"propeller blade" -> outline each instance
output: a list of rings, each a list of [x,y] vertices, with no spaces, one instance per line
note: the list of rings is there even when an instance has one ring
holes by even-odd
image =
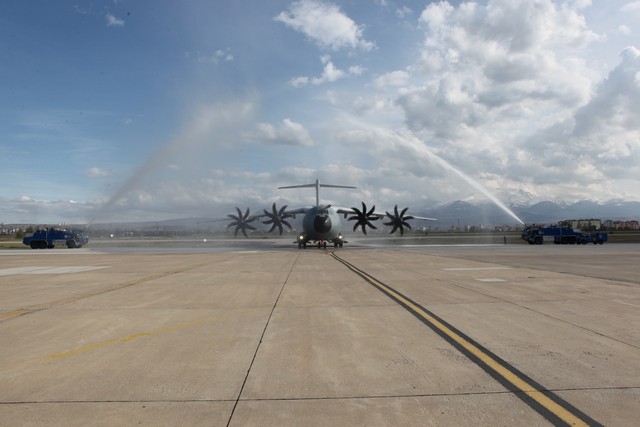
[[[273,232],[277,227],[281,236],[284,230],[282,226],[285,226],[292,230],[292,226],[285,220],[294,216],[285,212],[288,205],[284,205],[280,210],[278,210],[275,203],[273,203],[272,208],[272,212],[268,212],[265,208],[263,211],[265,216],[270,218],[262,223],[265,224],[273,224],[268,232]]]
[[[372,215],[375,210],[375,204],[368,212],[364,202],[362,202],[362,211],[354,207],[350,208],[356,213],[354,215],[348,218],[348,221],[356,221],[353,228],[354,232],[358,227],[362,227],[362,231],[366,236],[367,232],[366,227],[370,227],[372,229],[377,229],[377,227],[370,222],[375,221],[379,219],[376,215]]]
[[[228,214],[227,217],[233,220],[232,222],[227,225],[227,228],[236,227],[234,231],[234,237],[237,237],[238,232],[241,231],[245,237],[248,237],[246,230],[253,230],[257,229],[248,223],[255,221],[256,217],[249,218],[250,212],[248,207],[243,215],[240,209],[237,206],[236,208],[238,215]]]
[[[389,219],[389,222],[385,222],[384,225],[393,226],[390,234],[392,234],[399,229],[402,237],[404,233],[404,228],[411,229],[411,225],[405,221],[415,218],[412,216],[405,216],[405,214],[409,208],[407,207],[400,212],[399,213],[397,204],[394,208],[394,213],[392,214],[386,211],[386,215]]]

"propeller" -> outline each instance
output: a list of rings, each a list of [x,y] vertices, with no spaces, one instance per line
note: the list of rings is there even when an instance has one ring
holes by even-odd
[[[248,237],[246,230],[255,230],[256,228],[248,224],[256,219],[255,217],[249,218],[249,207],[243,216],[240,209],[237,206],[236,208],[238,215],[229,214],[226,216],[234,221],[230,223],[226,226],[229,228],[235,226],[234,236],[237,237],[238,231],[242,231],[245,237]]]
[[[386,215],[391,220],[383,225],[394,226],[390,234],[394,233],[398,228],[402,236],[404,232],[404,226],[411,230],[411,226],[406,221],[415,218],[412,216],[404,216],[409,207],[405,207],[399,214],[398,211],[398,207],[399,206],[395,205],[394,212],[396,214],[390,214],[387,210]]]
[[[366,229],[367,225],[368,226],[373,229],[377,229],[377,227],[370,222],[380,219],[377,215],[372,215],[375,209],[375,205],[367,212],[366,204],[362,201],[362,211],[354,207],[351,208],[356,214],[348,218],[348,221],[354,220],[357,222],[354,224],[353,231],[355,231],[358,227],[362,227],[362,230],[365,235],[367,234]]]
[[[287,205],[285,205],[278,211],[274,202],[272,208],[272,213],[268,212],[265,208],[264,213],[269,219],[267,221],[263,221],[263,224],[272,224],[272,228],[268,231],[271,232],[277,227],[279,230],[279,234],[282,235],[283,231],[283,225],[291,229],[292,227],[286,220],[286,219],[294,216],[285,212]]]

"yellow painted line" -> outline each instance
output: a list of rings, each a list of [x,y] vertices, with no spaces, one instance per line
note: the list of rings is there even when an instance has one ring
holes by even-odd
[[[0,367],[0,372],[22,369],[27,366],[40,364],[44,362],[51,361],[60,360],[103,348],[135,341],[140,339],[157,335],[170,333],[190,328],[198,327],[214,321],[218,321],[233,314],[229,313],[218,313],[216,315],[204,318],[169,326],[158,328],[150,331],[140,332],[123,337],[94,343],[80,347],[55,353],[50,354],[30,360],[22,360],[6,365]]]
[[[57,353],[51,354],[44,357],[44,359],[51,360],[61,359],[72,356],[82,353],[116,344],[123,343],[135,340],[140,338],[145,337],[152,335],[152,333],[144,332],[142,333],[134,334],[123,338],[105,341],[92,344],[74,349]]]
[[[544,407],[569,424],[577,426],[586,426],[588,425],[561,406],[549,398],[513,373],[508,369],[474,345],[459,335],[417,306],[396,293],[381,283],[376,281],[378,286],[383,287],[397,298],[435,326],[444,333],[466,349],[476,357],[481,360],[493,370],[511,383],[517,388],[528,395]]]
[[[131,342],[142,338],[179,331],[188,328],[200,326],[212,321],[220,318],[222,316],[218,315],[209,318],[201,319],[156,329],[151,331],[138,333],[116,339],[108,340],[91,344],[77,348],[57,353],[50,354],[43,357],[44,360],[55,360],[70,357],[82,353],[110,346],[123,343]]]
[[[1,315],[0,316],[0,320],[2,320],[14,317],[19,316],[23,314],[28,313],[31,311],[29,310],[23,309],[17,311]]]
[[[548,397],[543,393],[519,377],[506,367],[469,341],[458,334],[446,325],[403,296],[371,276],[347,262],[342,260],[332,253],[329,254],[343,263],[356,270],[370,281],[370,283],[383,290],[408,307],[439,330],[479,359],[495,372],[556,416],[568,424],[575,426],[589,426],[584,421]]]

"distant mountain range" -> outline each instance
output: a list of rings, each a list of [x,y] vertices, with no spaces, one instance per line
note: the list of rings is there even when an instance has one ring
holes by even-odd
[[[571,219],[630,220],[640,220],[640,202],[631,202],[613,201],[606,203],[598,203],[590,201],[582,201],[571,204],[558,203],[549,201],[540,201],[530,205],[520,203],[509,206],[510,210],[526,224],[554,224],[559,221]],[[457,201],[437,207],[419,209],[412,206],[407,215],[415,215],[436,218],[438,222],[422,223],[441,230],[446,230],[452,227],[479,226],[489,227],[505,225],[512,226],[520,225],[518,221],[498,206],[490,202],[478,202]],[[214,221],[210,218],[182,218],[160,221],[102,224],[93,224],[89,229],[100,230],[129,230],[152,235],[173,232],[225,231],[227,227],[228,221]],[[343,231],[350,232],[352,228],[343,224]],[[293,224],[300,221],[293,220]]]
[[[605,203],[599,203],[585,200],[570,204],[559,203],[548,201],[540,201],[530,205],[522,204],[514,204],[508,207],[513,213],[525,223],[537,223],[550,224],[569,219],[634,220],[640,220],[640,202],[633,202],[613,201]],[[457,201],[435,208],[422,210],[414,214],[432,217],[439,219],[437,224],[440,228],[453,226],[476,225],[492,226],[518,224],[516,220],[502,209],[491,202],[473,203],[462,201]]]

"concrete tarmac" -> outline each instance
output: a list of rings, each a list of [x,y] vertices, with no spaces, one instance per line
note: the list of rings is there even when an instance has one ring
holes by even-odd
[[[523,245],[370,247],[355,245],[337,250],[299,249],[276,245],[268,250],[228,249],[98,250],[0,250],[0,425],[132,425],[283,426],[526,425],[573,424],[636,425],[640,400],[640,245],[536,246]]]

